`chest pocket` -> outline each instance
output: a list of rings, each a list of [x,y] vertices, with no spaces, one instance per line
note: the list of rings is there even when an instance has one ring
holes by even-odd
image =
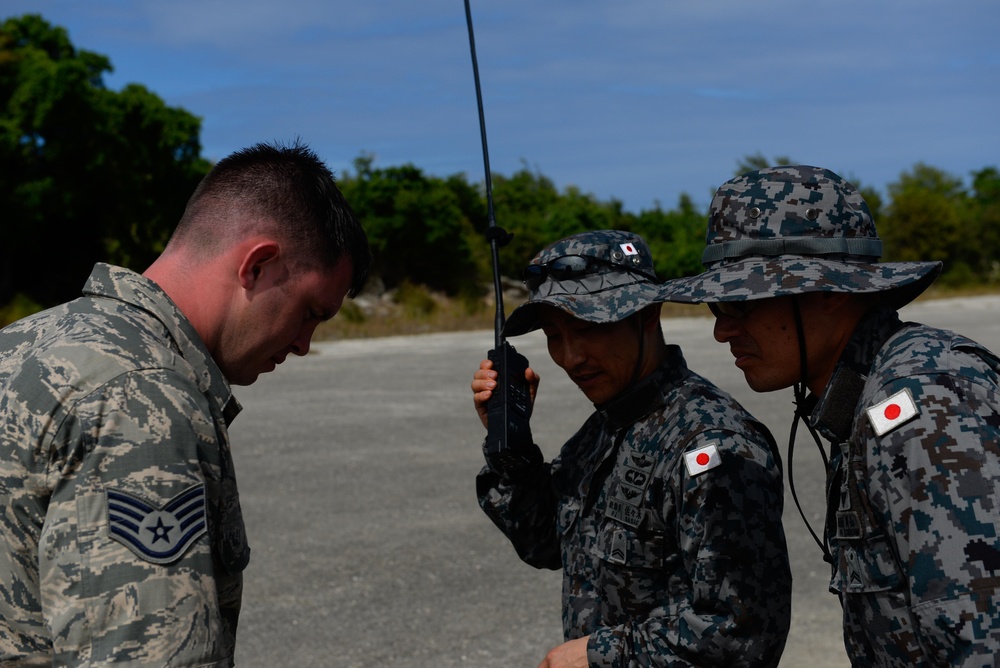
[[[904,579],[882,515],[872,508],[867,491],[867,475],[865,463],[856,446],[847,443],[841,445],[840,463],[828,489],[829,522],[831,527],[830,540],[836,567],[831,584],[832,590],[846,594],[856,594],[886,591],[902,587]]]
[[[593,548],[597,571],[596,576],[601,597],[602,617],[610,623],[617,624],[629,619],[646,617],[651,609],[661,604],[668,580],[665,553],[665,538],[663,534],[635,530],[612,521],[604,521]]]
[[[614,522],[605,522],[598,534],[595,544],[595,555],[612,568],[657,570],[662,568],[665,562],[664,553],[665,538],[662,534],[639,533],[629,527],[622,526]]]

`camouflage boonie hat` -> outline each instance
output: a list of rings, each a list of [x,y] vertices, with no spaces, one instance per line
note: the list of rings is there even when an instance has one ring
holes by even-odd
[[[621,321],[650,304],[660,301],[660,283],[656,276],[649,247],[639,235],[625,231],[603,230],[576,234],[551,244],[538,253],[525,270],[524,278],[529,290],[529,301],[512,312],[503,329],[505,336],[517,336],[540,328],[538,306],[544,304],[558,308],[574,317],[593,323],[608,323]]]
[[[819,291],[864,293],[887,292],[887,301],[899,309],[924,291],[941,272],[941,262],[913,262],[879,263],[883,250],[868,206],[855,187],[830,170],[802,165],[776,167],[750,172],[725,183],[717,191],[710,207],[706,247],[702,259],[707,271],[697,276],[667,281],[663,287],[664,301],[696,303],[746,300]]]

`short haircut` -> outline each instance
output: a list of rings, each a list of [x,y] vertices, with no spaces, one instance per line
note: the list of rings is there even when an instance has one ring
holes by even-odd
[[[329,269],[346,257],[352,264],[352,283],[348,294],[354,298],[364,286],[373,261],[367,236],[353,211],[337,186],[333,174],[309,147],[297,140],[291,146],[262,143],[237,151],[218,162],[202,180],[192,195],[168,245],[181,246],[207,257],[213,256],[242,239],[254,234],[273,235],[285,245],[289,263],[310,268]]]

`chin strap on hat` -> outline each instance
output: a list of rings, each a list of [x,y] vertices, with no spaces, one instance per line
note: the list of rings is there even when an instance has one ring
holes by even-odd
[[[806,396],[806,383],[808,376],[806,346],[803,324],[797,296],[792,297],[792,307],[799,347],[800,367],[800,379],[793,387],[795,409],[789,437],[788,452],[788,469],[789,487],[796,506],[808,530],[823,553],[824,560],[831,565],[834,561],[827,542],[826,520],[824,518],[823,539],[819,538],[806,517],[799,501],[795,488],[793,474],[793,452],[798,422],[802,421],[813,438],[822,458],[824,474],[828,469],[828,458],[818,434],[809,422],[808,417],[816,400]]]

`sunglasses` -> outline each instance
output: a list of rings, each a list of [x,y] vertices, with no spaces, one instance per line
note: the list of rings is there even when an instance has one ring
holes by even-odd
[[[550,278],[555,281],[577,280],[583,277],[600,273],[610,268],[639,275],[654,282],[659,281],[656,277],[637,268],[600,259],[581,255],[567,255],[555,259],[547,263],[539,265],[529,265],[522,274],[522,280],[529,290],[536,291],[543,282]]]
[[[712,303],[708,303],[709,309],[716,318],[725,317],[735,319],[742,319],[751,313],[758,305],[758,301],[749,301],[721,302]]]

